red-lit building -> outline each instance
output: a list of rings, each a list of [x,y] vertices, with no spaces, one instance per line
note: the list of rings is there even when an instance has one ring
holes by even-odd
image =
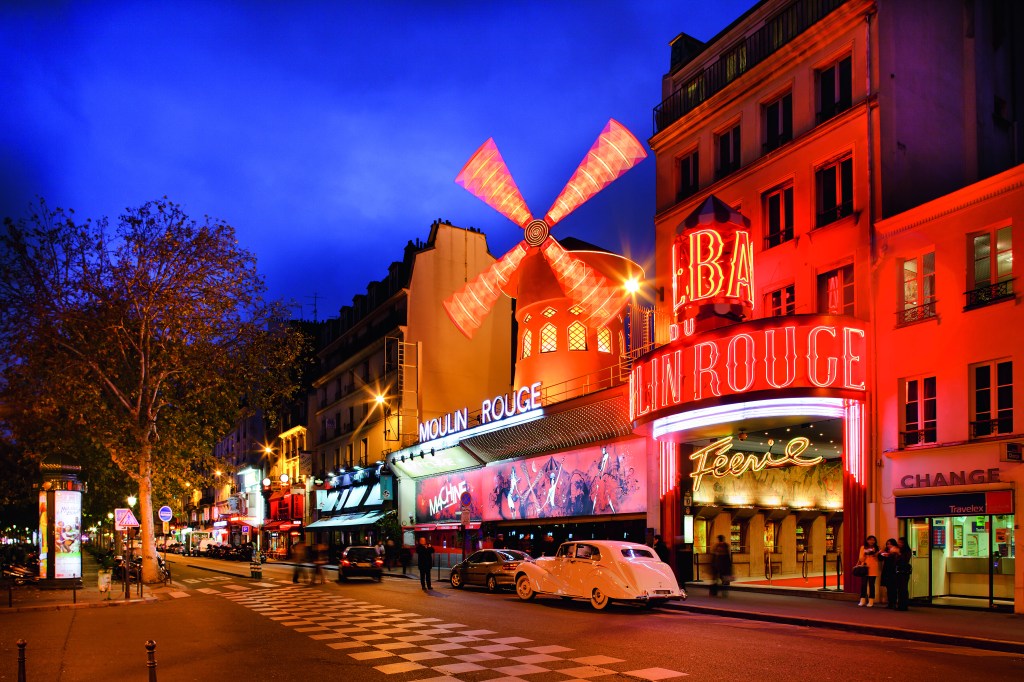
[[[905,285],[892,270],[879,221],[913,213],[923,204],[966,191],[962,203],[982,202],[976,183],[1020,163],[1021,127],[1015,123],[1021,102],[1019,37],[1023,15],[1009,3],[836,0],[761,1],[705,44],[682,33],[675,41],[650,144],[657,162],[656,267],[658,349],[635,364],[631,400],[637,428],[658,441],[662,530],[674,545],[692,549],[702,563],[717,534],[731,543],[738,577],[788,576],[835,574],[837,562],[849,573],[865,535],[916,534],[921,522],[897,520],[889,471],[904,470],[896,434],[931,428],[898,426],[897,391],[926,391],[927,363],[962,363],[958,384],[965,390],[981,381],[984,362],[997,383],[1000,363],[1015,353],[994,333],[985,346],[922,354],[920,349],[942,345],[934,321],[896,330],[894,293]],[[1013,216],[994,217],[1005,201],[995,201],[991,223],[959,227],[959,254],[948,286],[973,287],[964,253],[984,252],[973,240],[988,228],[994,245]],[[1000,439],[1003,431],[968,434],[968,422],[1017,433],[996,411],[963,410],[965,417],[948,435],[969,441]],[[915,373],[895,367],[896,348],[914,349]],[[980,288],[1014,302],[1012,279]],[[975,318],[1012,320],[1012,303]],[[1004,529],[1000,551],[1014,552],[1005,515],[994,516]],[[948,580],[915,596],[934,599],[948,592]],[[936,551],[916,557],[938,575]],[[949,469],[934,449],[927,472]],[[991,267],[1012,267],[1012,249]],[[1015,391],[994,382],[991,395]],[[1004,553],[999,571],[1014,562]]]

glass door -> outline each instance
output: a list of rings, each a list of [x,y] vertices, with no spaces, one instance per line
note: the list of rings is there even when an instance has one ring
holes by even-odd
[[[933,593],[931,586],[930,573],[932,545],[931,541],[933,529],[931,523],[933,519],[926,518],[906,519],[906,538],[912,553],[912,572],[909,584],[909,598],[914,599],[924,599],[930,601]],[[942,552],[942,548],[936,548],[935,551]],[[934,520],[942,522],[943,518]]]

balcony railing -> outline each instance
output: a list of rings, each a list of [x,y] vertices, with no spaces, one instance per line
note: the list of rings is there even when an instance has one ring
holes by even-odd
[[[1013,278],[989,285],[985,285],[965,293],[966,298],[965,311],[985,306],[1013,298]]]
[[[1013,429],[1013,421],[1012,412],[1005,410],[1001,410],[1001,412],[1010,412],[1010,414],[1004,414],[1000,417],[970,421],[970,434],[972,439],[1011,433]]]
[[[928,443],[935,443],[937,440],[937,434],[936,427],[933,423],[932,425],[922,429],[904,431],[900,432],[900,448]]]
[[[828,209],[817,214],[817,218],[816,227],[822,227],[832,223],[852,214],[853,210],[853,202],[850,200]]]
[[[925,321],[936,317],[936,301],[933,300],[922,305],[902,310],[896,312],[897,319],[896,326],[901,327],[910,325]]]
[[[744,60],[736,60],[736,50],[729,50],[708,67],[685,83],[674,93],[654,108],[653,114],[655,134],[663,130],[719,91],[743,73],[762,61],[843,4],[847,0],[797,0],[766,22],[764,26],[745,38]]]

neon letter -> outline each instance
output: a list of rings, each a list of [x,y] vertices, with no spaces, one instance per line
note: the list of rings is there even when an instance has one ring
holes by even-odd
[[[836,379],[838,360],[833,354],[827,355],[827,377],[824,381],[820,381],[817,374],[817,365],[819,356],[818,349],[818,336],[822,333],[827,333],[835,340],[836,332],[834,327],[816,326],[808,334],[808,379],[815,385],[819,387],[827,387],[833,384]]]
[[[749,302],[753,308],[753,288],[754,284],[753,249],[749,233],[745,231],[736,231],[729,276],[728,289],[725,295]]]
[[[716,397],[721,397],[719,386],[719,379],[715,370],[715,366],[719,358],[719,352],[716,344],[711,341],[694,344],[694,362],[695,366],[694,377],[694,401],[703,399],[704,373],[710,376],[709,387],[711,394]],[[704,347],[709,349],[707,364],[704,361]]]
[[[797,356],[796,351],[796,335],[794,326],[786,326],[784,330],[786,342],[786,350],[783,358],[786,368],[785,380],[781,383],[776,383],[776,365],[779,360],[775,338],[776,329],[765,330],[766,341],[766,380],[772,387],[779,389],[787,387],[795,381]]]
[[[723,250],[723,239],[715,230],[698,230],[690,233],[689,237],[690,245],[689,280],[689,299],[692,301],[714,297],[721,291],[724,277],[719,261]]]
[[[749,334],[738,334],[729,341],[727,357],[727,384],[734,393],[742,393],[749,389],[754,381],[753,367],[754,363],[754,340]],[[741,339],[746,347],[743,361],[746,383],[740,387],[737,382],[737,369],[740,363],[738,346]]]
[[[848,327],[844,327],[844,386],[848,388],[861,390],[865,390],[865,382],[863,376],[863,372],[858,372],[859,381],[855,382],[853,378],[854,370],[854,365],[859,365],[862,360],[861,355],[852,353],[853,336],[858,336],[862,341],[866,333],[862,330]]]

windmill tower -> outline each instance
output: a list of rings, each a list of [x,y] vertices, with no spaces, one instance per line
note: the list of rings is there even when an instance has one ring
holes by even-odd
[[[601,371],[618,364],[624,349],[624,325],[621,314],[633,291],[627,287],[643,278],[641,267],[627,258],[603,251],[567,249],[549,233],[553,226],[647,156],[641,144],[622,124],[610,120],[542,220],[532,216],[492,138],[486,141],[467,162],[455,181],[524,230],[523,240],[443,303],[454,325],[470,339],[501,294],[517,299],[516,319],[519,325],[515,386],[526,386],[538,381],[557,391],[558,384],[571,393],[570,379],[593,383]]]

